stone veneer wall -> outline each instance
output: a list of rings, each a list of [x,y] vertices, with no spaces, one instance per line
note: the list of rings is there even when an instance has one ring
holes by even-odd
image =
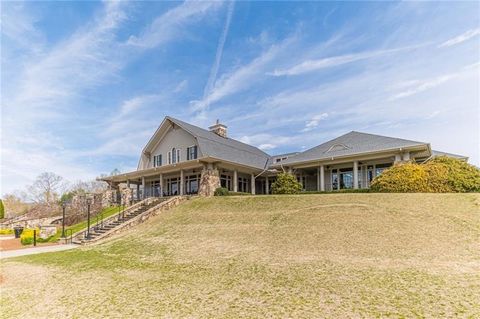
[[[133,193],[133,189],[125,187],[126,188],[122,188],[120,192],[121,192],[121,198],[122,204],[128,207],[128,206],[132,205]]]
[[[110,189],[103,192],[102,201],[102,208],[104,208],[112,206],[116,203],[116,198],[117,190],[115,189]]]
[[[205,197],[213,196],[216,189],[220,187],[220,177],[219,172],[216,168],[210,167],[206,167],[202,170],[199,189],[198,194],[200,196],[207,196]]]

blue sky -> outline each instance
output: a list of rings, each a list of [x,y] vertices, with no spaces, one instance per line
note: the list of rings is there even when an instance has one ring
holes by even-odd
[[[117,168],[124,172],[135,170],[141,150],[166,114],[207,128],[218,118],[229,127],[229,136],[255,145],[272,154],[306,149],[353,130],[431,142],[434,149],[467,155],[471,163],[479,165],[479,107],[480,29],[478,2],[233,2],[1,2],[1,112],[1,194],[22,188],[43,171],[53,171],[71,181],[89,179]]]

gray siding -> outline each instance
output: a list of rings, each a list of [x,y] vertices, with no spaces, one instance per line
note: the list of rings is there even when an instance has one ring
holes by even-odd
[[[143,167],[140,169],[144,169],[153,167],[153,156],[161,154],[162,156],[162,165],[168,165],[168,153],[174,148],[180,150],[180,161],[182,162],[187,160],[187,148],[195,145],[199,146],[198,145],[195,138],[189,133],[179,127],[175,127],[177,128],[170,129],[161,140],[158,145],[156,145],[151,153],[151,159],[146,163],[142,161]],[[197,157],[201,157],[200,148],[197,148]]]

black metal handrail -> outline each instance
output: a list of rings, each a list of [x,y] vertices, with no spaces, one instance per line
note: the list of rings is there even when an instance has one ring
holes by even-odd
[[[68,241],[68,233],[70,233],[70,239],[69,237],[70,243],[71,245],[73,242],[73,230],[71,229],[66,229],[65,232],[66,233],[65,242],[66,244]]]

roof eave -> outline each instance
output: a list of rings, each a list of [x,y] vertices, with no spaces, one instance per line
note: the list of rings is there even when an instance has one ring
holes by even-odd
[[[401,151],[406,150],[413,150],[418,149],[426,146],[431,155],[431,150],[429,142],[424,144],[416,145],[404,147],[398,147],[387,149],[377,151],[363,152],[345,155],[328,157],[323,157],[315,159],[308,160],[302,161],[281,162],[277,164],[269,166],[275,168],[285,166],[302,165],[312,163],[316,163],[330,161],[336,159],[343,159],[351,157],[355,157],[367,155],[377,154],[399,150]]]

